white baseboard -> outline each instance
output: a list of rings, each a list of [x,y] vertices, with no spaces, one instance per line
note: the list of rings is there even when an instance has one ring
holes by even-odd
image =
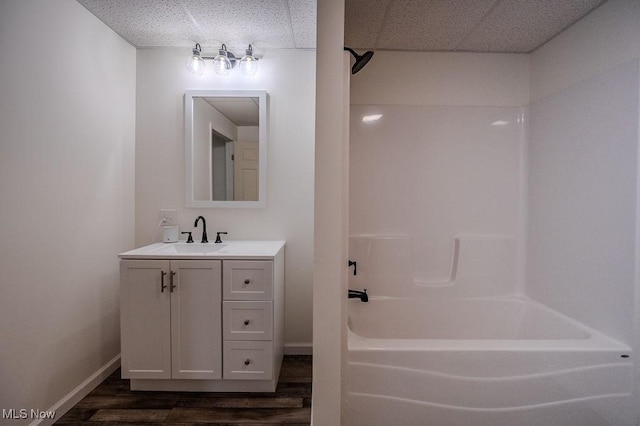
[[[57,413],[54,419],[40,419],[31,423],[30,426],[48,426],[52,425],[71,409],[82,399],[86,396],[96,387],[109,376],[120,367],[120,354],[118,354],[74,389],[52,406],[48,411]]]
[[[284,355],[312,355],[313,351],[312,343],[288,343],[284,345]]]

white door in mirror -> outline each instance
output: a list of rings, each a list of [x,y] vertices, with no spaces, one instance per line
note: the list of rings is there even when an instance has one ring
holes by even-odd
[[[234,200],[239,201],[258,201],[258,169],[259,165],[258,158],[258,143],[252,142],[248,142],[236,141],[234,151]]]

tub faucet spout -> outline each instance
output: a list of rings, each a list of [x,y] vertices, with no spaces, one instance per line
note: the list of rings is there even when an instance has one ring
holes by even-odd
[[[353,290],[349,289],[348,292],[348,298],[359,298],[363,302],[368,302],[368,297],[366,289],[364,289],[364,291]]]

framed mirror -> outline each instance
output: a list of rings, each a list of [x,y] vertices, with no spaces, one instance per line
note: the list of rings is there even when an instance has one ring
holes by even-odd
[[[186,90],[185,95],[185,140],[186,202],[187,207],[247,207],[251,208],[266,207],[266,151],[267,137],[268,95],[266,91],[222,90]]]

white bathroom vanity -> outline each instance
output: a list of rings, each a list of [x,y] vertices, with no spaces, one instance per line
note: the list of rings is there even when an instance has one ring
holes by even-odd
[[[130,379],[131,390],[251,392],[273,392],[276,388],[283,356],[284,291],[284,241],[228,241],[221,244],[209,243],[157,243],[120,254],[121,358],[122,377]]]

